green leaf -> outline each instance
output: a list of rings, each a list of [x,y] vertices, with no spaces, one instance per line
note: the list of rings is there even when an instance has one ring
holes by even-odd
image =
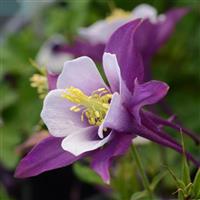
[[[187,185],[190,183],[191,183],[190,172],[189,166],[186,158],[185,151],[185,146],[182,132],[181,135],[182,142],[183,152],[183,156],[182,171],[182,179],[186,186]]]
[[[144,191],[134,193],[131,197],[131,200],[137,200],[142,199],[148,196],[148,194],[146,190]]]
[[[156,187],[159,182],[166,176],[167,172],[165,171],[158,174],[158,175],[154,177],[150,185],[151,189],[154,190],[155,190]]]
[[[192,193],[195,199],[196,198],[200,198],[200,169],[199,169],[196,174],[193,184],[193,188]]]
[[[175,182],[177,186],[177,188],[183,189],[183,191],[185,187],[185,183],[183,181],[176,177],[176,176],[173,171],[169,168],[167,167],[168,172],[170,173]]]
[[[184,197],[183,190],[179,190],[178,193],[178,200],[185,200]]]
[[[77,162],[77,163],[73,165],[73,169],[75,173],[78,177],[79,178],[83,181],[91,184],[97,184],[102,185],[103,183],[103,182],[99,176],[92,170],[87,166],[84,165]]]

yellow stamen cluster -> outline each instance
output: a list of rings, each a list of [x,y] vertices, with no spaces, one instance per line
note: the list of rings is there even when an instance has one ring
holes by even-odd
[[[130,17],[131,12],[128,12],[121,9],[114,9],[110,16],[109,16],[105,19],[109,22],[112,22],[116,20],[125,19]]]
[[[37,91],[39,95],[39,97],[43,99],[46,95],[48,91],[47,78],[43,75],[38,74],[34,74],[30,79],[31,85],[32,87],[37,88]]]
[[[79,89],[74,87],[66,88],[66,92],[62,93],[62,97],[73,103],[78,104],[78,105],[73,106],[69,109],[74,112],[78,112],[80,111],[82,112],[81,117],[81,121],[84,121],[84,118],[87,118],[89,124],[92,125],[96,126],[100,126],[105,117],[106,114],[109,108],[109,104],[112,97],[112,95],[104,88],[98,88],[100,89],[94,91],[90,96],[88,96],[83,92]]]

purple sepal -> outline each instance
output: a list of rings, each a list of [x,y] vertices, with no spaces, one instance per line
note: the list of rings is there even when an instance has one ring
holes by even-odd
[[[167,94],[169,87],[166,83],[159,81],[152,80],[145,83],[139,84],[136,78],[133,94],[132,101],[132,113],[139,124],[141,124],[140,113],[141,108],[146,105],[151,105],[156,103],[159,101]]]
[[[92,169],[98,173],[106,183],[109,183],[110,181],[110,177],[109,168],[114,157],[122,155],[126,152],[131,144],[133,136],[135,135],[123,133],[119,133],[115,132],[115,135],[111,142],[101,149],[100,151],[98,150],[92,154],[92,161],[91,165]]]
[[[150,22],[148,19],[142,20],[141,25],[137,25],[138,20],[134,20],[122,26],[116,31],[114,32],[106,46],[105,51],[118,55],[117,56],[119,64],[124,70],[127,74],[131,73],[129,69],[134,65],[138,67],[132,67],[137,70],[130,75],[129,76],[133,78],[133,73],[135,73],[135,77],[137,77],[139,81],[143,80],[147,81],[151,79],[151,72],[150,65],[151,59],[156,52],[160,49],[169,38],[173,32],[177,23],[189,10],[188,8],[178,8],[169,10],[165,15],[164,19],[159,21],[155,23]],[[143,70],[138,59],[138,53],[140,53],[143,60],[144,69]],[[144,77],[139,74],[144,70]],[[127,63],[129,67],[127,69]]]
[[[43,172],[58,168],[60,168],[71,164],[82,157],[81,155],[77,157],[68,152],[63,150],[61,146],[61,144],[62,138],[58,138],[50,136],[51,137],[49,137],[45,139],[37,145],[21,160],[17,168],[15,173],[15,177],[20,178],[24,178],[28,177],[35,176]]]
[[[103,54],[105,48],[105,44],[100,43],[98,44],[91,44],[90,42],[79,39],[76,39],[73,44],[69,44],[57,45],[55,49],[54,47],[54,50],[56,53],[63,52],[74,55],[76,57],[84,56],[88,56],[92,58],[94,60],[101,63]]]
[[[132,21],[122,26],[116,31],[113,34],[110,38],[106,46],[105,51],[116,55],[121,72],[122,79],[124,80],[126,85],[130,91],[133,91],[135,78],[137,78],[139,82],[143,81],[144,70],[142,58],[139,51],[138,50],[136,44],[136,38],[135,36],[139,27],[143,25],[143,21],[139,19]]]

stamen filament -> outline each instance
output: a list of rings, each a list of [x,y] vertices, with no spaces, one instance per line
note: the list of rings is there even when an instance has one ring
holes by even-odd
[[[71,107],[70,106],[70,110],[74,112],[78,112],[82,110],[81,117],[81,121],[83,122],[85,118],[86,117],[90,125],[100,126],[103,121],[108,110],[110,105],[109,104],[112,97],[112,96],[109,92],[109,91],[104,88],[100,88],[92,92],[91,96],[88,96],[83,92],[79,89],[74,87],[71,87],[66,89],[66,93],[65,91],[61,96],[62,97],[73,103],[78,104]]]

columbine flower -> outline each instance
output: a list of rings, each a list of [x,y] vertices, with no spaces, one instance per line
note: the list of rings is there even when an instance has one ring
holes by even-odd
[[[169,38],[174,30],[176,25],[184,15],[188,12],[188,8],[179,8],[171,9],[164,14],[158,15],[156,9],[149,5],[145,4],[142,4],[134,8],[132,12],[127,12],[120,9],[114,10],[112,14],[107,18],[103,20],[98,21],[89,27],[87,28],[81,28],[79,34],[79,38],[75,41],[73,45],[64,44],[58,45],[55,51],[58,53],[70,53],[76,57],[86,55],[98,62],[101,62],[102,56],[105,48],[105,44],[109,39],[112,34],[121,26],[130,21],[137,18],[141,18],[146,22],[141,26],[141,30],[138,36],[138,47],[142,56],[144,61],[145,71],[145,81],[151,80],[151,75],[150,62],[152,57],[158,50]]]
[[[188,8],[179,8],[170,10],[164,14],[158,15],[157,10],[153,7],[147,4],[142,4],[134,8],[132,12],[128,12],[121,9],[115,9],[112,14],[105,19],[98,21],[89,27],[87,28],[81,28],[78,36],[75,40],[73,44],[67,44],[62,36],[54,36],[47,41],[41,49],[37,57],[37,61],[41,64],[47,66],[48,76],[49,89],[55,89],[58,76],[61,72],[64,61],[68,60],[72,58],[83,56],[88,56],[97,62],[101,62],[101,61],[105,47],[105,43],[109,40],[110,36],[121,26],[130,21],[137,18],[143,18],[146,22],[141,28],[141,32],[139,35],[139,45],[138,47],[143,58],[145,67],[145,81],[151,80],[150,60],[154,54],[166,41],[172,33],[178,21],[188,12]],[[154,41],[153,43],[150,41]]]
[[[125,11],[121,9],[115,9],[111,14],[111,15],[104,20],[97,21],[97,22],[86,28],[81,28],[79,32],[80,36],[88,41],[95,44],[102,43],[106,43],[109,39],[113,32],[115,31],[121,26],[130,21],[138,18],[147,19],[149,20],[152,25],[161,24],[163,24],[170,21],[171,25],[169,26],[175,26],[176,23],[185,13],[184,9],[176,9],[172,10],[165,14],[158,15],[157,10],[153,7],[147,4],[141,4],[136,7],[130,12]],[[166,29],[171,29],[171,27],[166,27]]]
[[[91,158],[91,167],[101,176],[104,181],[108,183],[110,178],[109,173],[109,167],[111,162],[114,157],[125,153],[128,148],[132,143],[132,139],[139,135],[164,146],[172,148],[179,152],[182,152],[182,147],[160,128],[154,121],[145,111],[143,107],[146,105],[154,104],[165,96],[169,88],[167,84],[159,81],[150,81],[145,83],[141,83],[143,75],[143,64],[137,51],[135,51],[135,55],[132,56],[135,68],[131,65],[123,66],[118,65],[118,58],[114,54],[104,53],[103,58],[103,66],[109,85],[105,84],[94,63],[89,57],[81,57],[74,60],[65,62],[63,70],[58,79],[57,84],[57,89],[53,90],[46,96],[41,116],[49,131],[53,136],[46,139],[34,148],[21,162],[16,171],[16,177],[22,177],[33,176],[48,170],[68,165],[83,157],[88,156]],[[132,27],[135,33],[141,22],[137,20],[133,22]],[[192,158],[188,153],[187,156],[197,164],[200,164]],[[125,62],[129,57],[124,57]]]

